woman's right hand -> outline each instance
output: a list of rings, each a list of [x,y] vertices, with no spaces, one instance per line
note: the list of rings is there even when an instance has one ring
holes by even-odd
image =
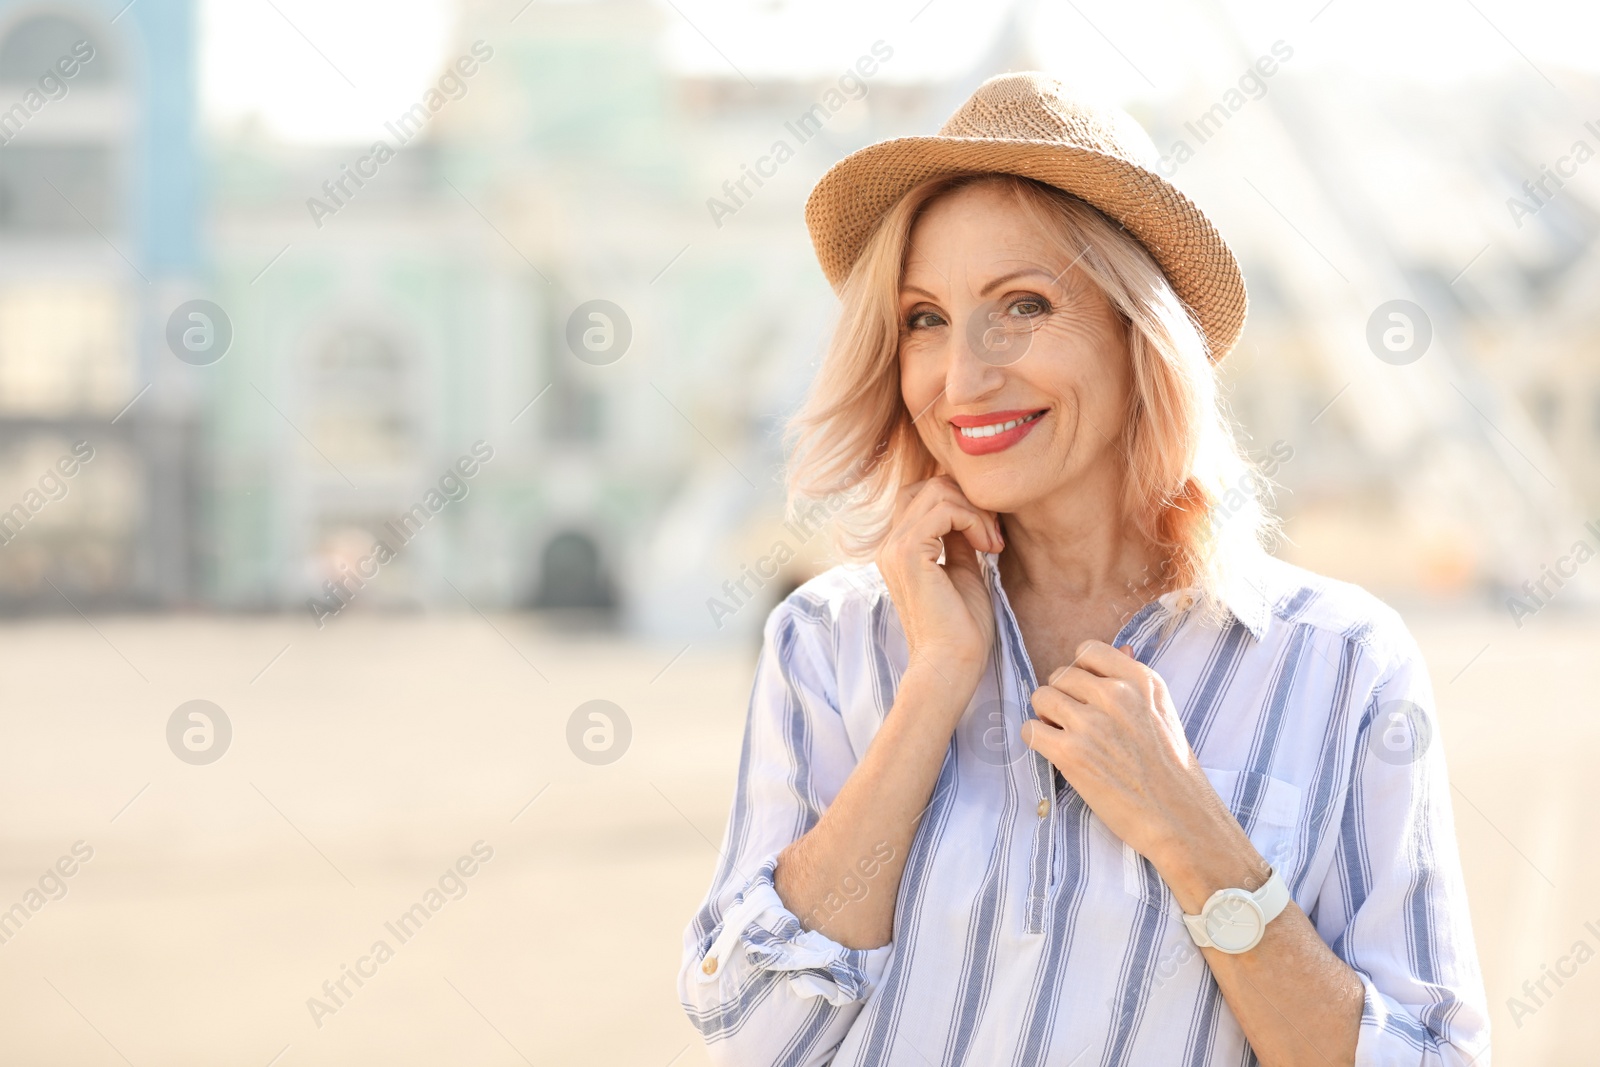
[[[1004,548],[998,517],[971,504],[951,477],[940,475],[902,488],[897,497],[890,529],[875,558],[897,611],[911,652],[907,671],[932,669],[950,685],[965,689],[958,706],[964,708],[981,676],[994,638],[995,622],[988,586],[974,550],[997,553]]]

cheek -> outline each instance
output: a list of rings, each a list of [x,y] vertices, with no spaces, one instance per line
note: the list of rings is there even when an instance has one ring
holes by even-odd
[[[913,417],[925,411],[939,398],[944,386],[942,368],[935,359],[926,354],[903,350],[900,360],[900,390],[903,402]],[[917,424],[920,428],[926,420],[919,420]]]
[[[1106,426],[1108,433],[1123,425],[1129,409],[1131,383],[1126,368],[1117,365],[1098,368],[1092,381],[1085,388],[1085,403],[1091,405],[1100,424]]]
[[[909,342],[902,345],[897,356],[902,394],[909,404],[919,399],[925,402],[939,387],[939,368],[933,354],[921,346]]]
[[[1119,335],[1113,331],[1079,323],[1044,330],[1037,339],[1036,353],[1049,359],[1040,361],[1040,368],[1049,368],[1043,379],[1036,383],[1041,390],[1075,400],[1085,414],[1101,425],[1119,425],[1130,394],[1131,382],[1128,355]]]

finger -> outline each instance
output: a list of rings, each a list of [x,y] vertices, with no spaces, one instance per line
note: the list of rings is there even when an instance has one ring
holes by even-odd
[[[941,539],[952,533],[963,534],[970,546],[981,551],[998,552],[1003,549],[1003,542],[1000,538],[997,523],[989,516],[968,504],[949,499],[938,501],[917,523],[918,539],[933,538]]]
[[[995,553],[1002,551],[1004,547],[997,520],[992,516],[973,507],[969,504],[959,504],[951,502],[951,530],[962,535],[971,547],[981,551]]]
[[[1091,639],[1083,642],[1079,645],[1073,662],[1073,666],[1106,678],[1119,678],[1130,681],[1140,680],[1145,667],[1131,656],[1131,649],[1126,653],[1104,642]]]
[[[896,521],[913,522],[919,517],[935,510],[942,504],[951,504],[964,508],[981,517],[993,536],[990,544],[1000,547],[986,547],[986,551],[1000,551],[1003,546],[1003,538],[997,513],[975,507],[950,477],[935,477],[925,480],[916,494],[908,503],[903,518]]]
[[[897,495],[891,527],[895,530],[917,522],[921,518],[939,501],[946,498],[946,492],[941,488],[934,485],[935,479],[924,479],[901,488]]]
[[[1124,684],[1122,679],[1104,677],[1073,665],[1069,665],[1052,674],[1048,687],[1083,706],[1109,709],[1116,701],[1115,687]]]
[[[927,483],[926,479],[904,485],[898,490],[892,512],[891,527],[897,527],[904,519],[912,503]]]
[[[978,558],[979,549],[969,540],[966,534],[960,531],[953,530],[942,539],[944,550],[944,565],[947,570],[954,569],[969,571],[975,574],[981,574],[981,565]]]
[[[954,480],[947,475],[936,475],[903,485],[896,494],[896,502],[893,514],[897,523],[903,516],[912,512],[915,506],[925,507],[952,494],[960,497],[960,491]]]
[[[1048,757],[1052,751],[1058,750],[1066,735],[1065,731],[1040,719],[1027,719],[1021,724],[1020,733],[1022,741],[1030,748]]]
[[[1052,726],[1062,729],[1071,729],[1077,721],[1077,713],[1085,707],[1081,702],[1056,688],[1046,686],[1035,690],[1031,697],[1031,706],[1038,717]]]
[[[1067,732],[1038,719],[1027,719],[1020,728],[1020,738],[1026,746],[1042,755],[1059,769],[1068,761],[1070,754],[1071,738]]]

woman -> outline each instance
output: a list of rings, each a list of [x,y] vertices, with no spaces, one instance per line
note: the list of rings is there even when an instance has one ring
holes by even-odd
[[[1054,80],[1026,73],[991,79],[932,137],[880,142],[842,161],[813,189],[806,216],[823,268],[844,302],[841,321],[812,393],[796,420],[791,489],[799,499],[829,498],[840,546],[873,564],[836,567],[792,593],[768,618],[722,862],[687,935],[679,994],[717,1062],[748,1064],[1241,1064],[1487,1064],[1488,1026],[1425,663],[1397,614],[1361,590],[1275,561],[1260,548],[1267,523],[1219,403],[1213,369],[1243,329],[1244,286],[1232,254],[1197,208],[1150,169],[1148,139],[1124,116],[1069,100]]]

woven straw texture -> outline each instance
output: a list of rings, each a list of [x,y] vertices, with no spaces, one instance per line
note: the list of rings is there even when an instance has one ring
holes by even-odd
[[[1000,75],[982,84],[934,136],[896,138],[869,145],[838,162],[815,185],[805,206],[805,219],[823,272],[837,292],[884,214],[911,188],[931,177],[970,172],[1000,172],[1031,178],[1070,192],[1118,222],[1147,248],[1202,327],[1215,361],[1232,349],[1243,329],[1247,303],[1244,280],[1235,257],[1207,216],[1186,196],[1152,170],[1156,153],[1145,131],[1123,112],[1071,99],[1056,78],[1031,72]]]

